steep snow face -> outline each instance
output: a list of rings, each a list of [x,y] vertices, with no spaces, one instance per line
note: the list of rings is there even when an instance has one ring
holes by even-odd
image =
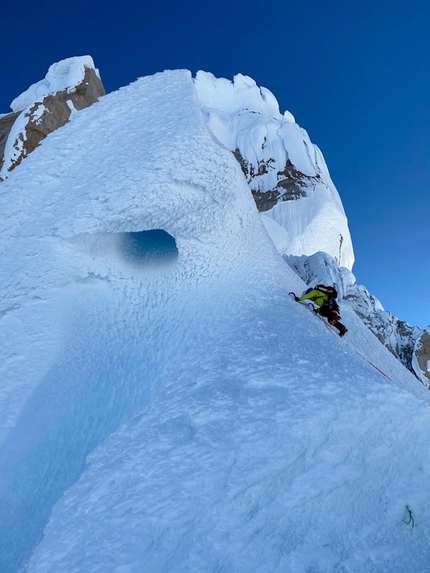
[[[235,157],[208,132],[190,73],[175,70],[141,80],[102,99],[99,104],[74,115],[70,123],[48,136],[1,187],[0,251],[4,258],[0,270],[0,355],[0,571],[16,573],[24,563],[29,573],[234,571],[268,573],[295,571],[423,571],[427,567],[430,538],[429,490],[430,466],[427,438],[430,429],[429,394],[369,331],[349,306],[340,305],[350,332],[341,341],[324,322],[287,296],[290,289],[298,292],[306,286],[279,255],[265,230]],[[417,526],[413,532],[405,524],[408,506],[413,510]]]
[[[42,305],[50,306],[60,289],[91,289],[94,284],[105,285],[111,273],[137,280],[171,281],[178,284],[178,290],[187,289],[187,279],[203,283],[207,275],[242,258],[238,271],[245,272],[245,261],[261,251],[274,249],[258,218],[254,203],[234,157],[215,143],[208,133],[199,109],[195,104],[195,90],[189,73],[180,71],[162,74],[143,79],[100,102],[100,107],[84,110],[62,129],[52,134],[27,159],[25,169],[15,170],[1,188],[2,211],[1,238],[5,259],[0,271],[2,288],[0,312],[12,330],[28,322],[23,318],[16,324],[16,316],[36,309]],[[177,260],[168,255],[169,263],[160,277],[156,267],[146,264],[149,259],[142,254],[150,248],[139,237],[139,232],[160,230],[173,241],[178,252]],[[15,339],[5,337],[1,367],[7,380],[22,379],[25,368],[22,362],[13,359],[15,344],[19,344],[24,331],[18,328]],[[5,399],[4,405],[11,415],[1,417],[3,428],[14,424],[16,399]],[[58,335],[46,328],[43,332],[56,347]],[[171,251],[163,238],[161,251]],[[29,342],[27,352],[40,352]],[[115,132],[115,145],[106,135]],[[172,111],[182,109],[182,115]],[[55,351],[49,359],[55,360]]]
[[[222,78],[215,78],[212,74],[200,71],[196,76],[195,83],[199,100],[210,130],[219,141],[234,153],[241,165],[259,209],[283,228],[287,236],[284,253],[296,255],[311,255],[318,251],[327,252],[342,266],[352,269],[354,257],[351,239],[345,214],[339,195],[331,179],[321,151],[311,142],[307,133],[296,124],[292,115],[288,111],[281,115],[277,101],[273,94],[265,88],[259,88],[251,78],[238,74],[232,82]]]
[[[320,252],[310,257],[283,256],[288,263],[308,285],[314,285],[318,283],[331,284],[335,286],[339,294],[353,309],[375,336],[412,372],[416,374],[419,379],[428,385],[428,380],[424,375],[425,370],[419,369],[416,356],[417,350],[417,342],[423,333],[420,328],[411,326],[404,321],[400,320],[384,309],[380,301],[372,295],[368,291],[363,285],[358,285],[354,276],[348,269],[338,266],[335,260],[325,253]]]
[[[179,338],[187,348],[188,313],[199,312],[201,293],[222,290],[229,276],[253,275],[255,255],[269,262],[260,285],[271,283],[274,248],[265,231],[236,159],[211,138],[195,100],[195,89],[189,72],[177,71],[142,79],[74,116],[71,122],[48,137],[2,185],[0,234],[3,257],[0,273],[2,289],[0,300],[1,331],[0,456],[0,571],[14,573],[39,537],[52,505],[83,469],[86,455],[125,419],[144,407],[151,387],[171,360],[170,339]],[[207,283],[212,277],[220,277],[215,288]]]

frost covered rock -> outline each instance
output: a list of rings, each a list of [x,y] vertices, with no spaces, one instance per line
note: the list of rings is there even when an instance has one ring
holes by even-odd
[[[0,180],[4,180],[9,172],[21,163],[22,159],[32,152],[48,134],[65,125],[73,112],[88,107],[98,100],[99,96],[106,95],[98,72],[95,68],[92,58],[88,56],[67,59],[51,65],[45,78],[33,85],[13,101],[11,107],[14,112],[0,118]]]
[[[410,326],[407,322],[403,321],[386,311],[378,299],[369,293],[365,286],[356,284],[355,276],[348,269],[339,267],[334,259],[327,254],[321,252],[309,257],[303,256],[299,257],[289,256],[283,256],[287,262],[307,284],[312,285],[319,283],[334,285],[339,294],[339,298],[347,302],[370,330],[402,363],[422,381],[424,376],[428,384],[426,372],[427,363],[425,357],[430,358],[430,344],[423,344],[420,359],[421,371],[414,365],[415,357],[414,349],[422,333],[421,328]]]
[[[294,118],[288,111],[281,115],[277,100],[268,89],[258,87],[253,79],[239,74],[235,76],[233,82],[223,78],[215,78],[212,74],[200,71],[196,74],[195,83],[199,100],[209,128],[217,139],[233,153],[240,164],[259,210],[281,226],[288,235],[284,253],[296,255],[311,255],[321,250],[328,253],[342,266],[352,269],[354,258],[352,243],[344,210],[338,193],[331,179],[321,151],[311,142],[307,133],[295,123]]]
[[[413,369],[418,378],[430,389],[430,326],[416,341],[412,358],[412,363]]]
[[[355,277],[351,271],[344,267],[339,267],[334,259],[326,253],[322,252],[318,252],[311,256],[301,255],[303,256],[294,256],[284,255],[284,258],[289,265],[302,279],[306,284],[314,286],[319,283],[330,285],[334,285],[340,298],[344,298],[347,294],[351,286],[355,284]]]
[[[3,162],[4,154],[6,143],[8,139],[11,129],[16,120],[20,114],[20,112],[15,112],[0,116],[0,172]]]
[[[422,331],[419,327],[409,325],[406,321],[401,320],[384,309],[379,300],[368,292],[364,285],[351,285],[345,298],[351,305],[358,315],[369,328],[378,338],[411,372],[416,373],[413,363],[413,353],[416,342],[422,333]]]

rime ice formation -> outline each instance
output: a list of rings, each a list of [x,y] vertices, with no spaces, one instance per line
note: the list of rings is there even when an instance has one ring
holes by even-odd
[[[0,572],[50,573],[232,571],[264,573],[426,571],[430,541],[430,461],[427,437],[430,431],[430,394],[367,328],[348,303],[341,301],[341,314],[350,331],[342,340],[318,317],[287,295],[289,291],[301,292],[307,286],[280,255],[270,239],[235,156],[208,129],[190,72],[179,70],[143,78],[73,115],[68,123],[50,135],[1,183],[0,279]],[[285,241],[284,230],[272,220],[272,237]],[[412,530],[408,508],[413,512],[416,527]]]
[[[286,235],[285,254],[310,255],[320,250],[327,252],[341,265],[352,269],[354,257],[347,221],[339,195],[331,179],[321,152],[310,140],[306,132],[295,123],[294,118],[288,111],[281,116],[276,98],[265,88],[259,88],[251,78],[238,74],[232,82],[222,78],[216,79],[212,74],[199,71],[194,81],[198,98],[209,128],[217,140],[233,152],[245,175],[259,210],[265,213],[264,221],[269,230],[277,223]],[[66,123],[73,111],[82,109],[95,102],[105,92],[91,56],[65,59],[51,66],[44,80],[37,82],[11,103],[14,113],[3,120],[5,132],[0,134],[0,178],[4,179],[40,142],[49,133]]]
[[[280,113],[278,104],[273,94],[265,88],[259,88],[251,78],[238,74],[232,82],[222,78],[215,78],[212,74],[200,71],[196,76],[195,83],[199,101],[211,132],[222,144],[233,152],[240,163],[260,211],[264,211],[266,223],[269,217],[285,231],[287,242],[284,253],[294,255],[311,255],[319,251],[327,252],[342,266],[352,269],[354,257],[351,239],[345,214],[339,195],[331,179],[321,151],[311,142],[307,133],[295,123],[294,118],[289,112]]]

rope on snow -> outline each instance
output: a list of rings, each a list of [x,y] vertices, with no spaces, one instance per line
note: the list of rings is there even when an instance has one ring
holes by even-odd
[[[408,512],[409,516],[409,520],[405,520],[405,525],[411,525],[411,527],[414,527],[414,520],[412,512],[408,505],[406,508]]]
[[[354,348],[352,346],[348,345],[358,355],[381,374],[392,382],[394,383],[394,381],[384,372],[378,367],[368,360]],[[315,313],[319,317],[326,328],[326,329],[330,331],[330,329],[328,325],[325,320],[324,321],[320,315],[319,315],[318,311],[312,303],[313,302],[309,302],[305,304],[310,307]],[[296,294],[293,292],[289,292],[289,295],[294,296],[292,297],[296,298]]]

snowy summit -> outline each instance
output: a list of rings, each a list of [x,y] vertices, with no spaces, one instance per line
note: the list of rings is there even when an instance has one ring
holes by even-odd
[[[413,368],[414,343],[424,349],[422,330],[408,333],[411,350],[407,366],[371,327],[396,323],[380,317],[383,310],[357,285],[351,271],[355,257],[343,207],[322,156],[288,111],[281,115],[274,95],[240,74],[231,82],[200,71],[194,79],[187,70],[173,70],[143,78],[72,113],[14,166],[8,159],[8,142],[4,147],[0,238],[1,264],[0,457],[0,572],[5,573],[178,573],[182,572],[271,573],[369,573],[427,571],[430,554],[430,462],[426,435],[430,429],[430,393]],[[336,282],[347,335],[341,340],[329,324],[288,294],[299,293],[319,281]],[[72,94],[94,64],[87,57],[72,59],[58,89]],[[18,109],[11,122],[9,138],[25,133],[25,110]],[[33,88],[25,95],[26,110],[53,93]],[[61,62],[49,71],[65,69]]]

